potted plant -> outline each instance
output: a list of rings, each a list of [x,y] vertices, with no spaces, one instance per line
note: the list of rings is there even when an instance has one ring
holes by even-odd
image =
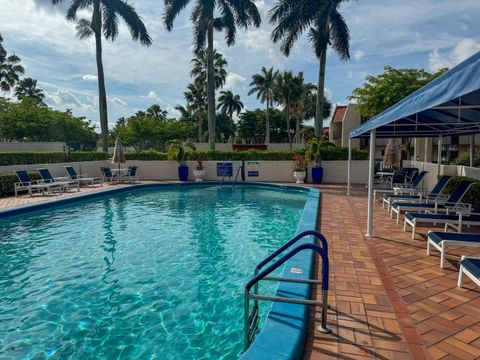
[[[188,181],[188,167],[186,164],[186,153],[190,151],[195,151],[196,149],[193,143],[185,143],[179,140],[172,140],[167,143],[168,153],[167,157],[169,160],[173,160],[177,161],[179,165],[178,170],[178,176],[180,181]]]
[[[205,170],[202,157],[198,157],[197,160],[193,173],[196,182],[200,182],[203,181],[203,177],[205,176]]]
[[[292,157],[294,163],[294,167],[293,174],[296,180],[297,185],[298,184],[303,184],[306,177],[306,170],[307,164],[306,160],[304,156],[300,154],[297,154]]]
[[[312,167],[312,183],[317,184],[322,183],[323,178],[323,174],[322,159],[320,150],[322,146],[322,142],[317,139],[312,139],[309,143],[306,151],[305,156],[307,160],[314,163]]]

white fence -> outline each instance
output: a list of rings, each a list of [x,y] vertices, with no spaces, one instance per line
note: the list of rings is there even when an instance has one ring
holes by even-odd
[[[290,161],[245,161],[245,181],[294,182],[293,173],[293,163]],[[64,165],[73,165],[79,173],[86,174],[90,176],[100,176],[100,166],[116,167],[117,165],[106,161],[94,161],[70,163],[38,164],[11,166],[4,166],[0,167],[0,174],[11,173],[19,169],[30,171],[34,171],[38,168],[45,167],[49,168],[54,177],[66,176]],[[140,161],[136,160],[121,164],[122,168],[132,165],[137,165],[139,168],[139,175],[142,180],[178,180],[178,164],[174,161]],[[323,161],[324,175],[324,182],[329,183],[346,183],[347,179],[347,161]],[[217,175],[217,163],[232,163],[232,173],[234,177],[242,163],[241,161],[204,161],[205,171],[206,171],[205,180],[218,180],[222,178]],[[352,161],[352,183],[366,184],[368,177],[368,161]],[[189,161],[187,164],[189,168],[189,180],[194,180],[193,172],[196,161]],[[311,167],[307,173],[311,175]]]
[[[14,141],[10,142],[0,142],[0,152],[62,152],[66,150],[66,145],[62,142],[21,142]]]

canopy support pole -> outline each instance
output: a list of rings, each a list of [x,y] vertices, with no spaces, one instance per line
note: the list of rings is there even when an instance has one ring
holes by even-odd
[[[442,147],[442,137],[443,136],[439,135],[438,140],[437,158],[437,175],[440,176],[441,167],[441,163],[442,157],[441,159]]]
[[[471,135],[470,138],[470,167],[472,167],[474,166],[475,150],[475,135]]]
[[[348,143],[348,155],[347,182],[347,196],[350,196],[351,192],[351,170],[352,150],[352,142],[351,138],[349,138]]]
[[[369,166],[369,172],[368,195],[368,209],[367,228],[367,232],[366,236],[373,237],[373,205],[374,207],[373,198],[373,185],[374,181],[375,161],[375,151],[376,133],[376,129],[372,129],[370,133],[370,143]]]

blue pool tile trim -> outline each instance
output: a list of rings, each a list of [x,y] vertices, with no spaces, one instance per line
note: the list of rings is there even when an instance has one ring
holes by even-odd
[[[303,352],[308,323],[308,306],[297,304],[273,303],[262,329],[249,349],[241,356],[240,360],[279,359],[301,359]],[[174,188],[180,186],[186,186],[207,187],[221,184],[218,182],[205,182],[201,184],[195,183],[164,183],[131,185],[57,200],[23,206],[0,211],[0,219],[46,209],[103,197],[107,197],[111,194],[124,193],[139,189]],[[317,228],[317,223],[321,194],[319,190],[313,188],[267,183],[243,182],[235,186],[241,187],[270,188],[303,191],[308,193],[307,199],[302,216],[296,231],[296,235],[307,230],[313,230]],[[312,251],[299,253],[285,263],[285,268],[281,276],[287,277],[311,278],[314,270],[314,257]],[[280,283],[276,291],[277,296],[294,297],[308,299],[310,295],[310,285],[293,283]],[[302,239],[296,245],[307,243],[314,243],[314,238],[310,236]],[[303,270],[303,274],[293,274],[289,271],[293,268],[299,268]],[[243,318],[238,320],[243,322]]]

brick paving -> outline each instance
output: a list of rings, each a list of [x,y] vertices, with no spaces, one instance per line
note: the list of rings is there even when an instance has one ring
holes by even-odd
[[[345,195],[345,187],[337,185],[322,185],[321,223],[320,230],[326,237],[329,243],[331,268],[328,321],[332,329],[332,334],[322,334],[315,330],[319,323],[320,312],[312,308],[304,359],[445,359],[480,359],[480,289],[469,280],[465,281],[464,289],[456,288],[459,255],[479,255],[478,249],[467,250],[450,247],[445,269],[440,269],[438,253],[427,257],[425,236],[429,228],[419,228],[417,238],[412,241],[410,232],[403,232],[403,224],[396,225],[379,204],[375,204],[375,237],[365,238],[367,204],[364,187],[354,187],[350,198]],[[0,198],[0,209],[53,200],[125,185],[105,185],[103,187],[85,188],[62,195],[9,198]],[[321,294],[318,289],[313,289],[319,300]],[[479,229],[469,229],[471,233]]]
[[[330,248],[331,276],[329,322],[333,330],[331,334],[325,335],[315,330],[320,318],[320,312],[312,311],[304,359],[364,359],[368,358],[387,359],[480,359],[480,289],[468,279],[462,289],[457,288],[458,262],[461,255],[479,255],[478,249],[449,248],[446,269],[440,269],[438,253],[434,252],[433,256],[427,257],[425,235],[429,228],[419,228],[416,241],[411,239],[411,232],[403,232],[403,224],[396,225],[379,203],[375,204],[375,237],[369,238],[364,236],[366,228],[367,201],[364,188],[357,188],[351,197],[345,196],[344,186],[322,186],[321,230],[329,242]],[[320,300],[320,291],[314,290]],[[470,232],[479,231],[472,228]]]

